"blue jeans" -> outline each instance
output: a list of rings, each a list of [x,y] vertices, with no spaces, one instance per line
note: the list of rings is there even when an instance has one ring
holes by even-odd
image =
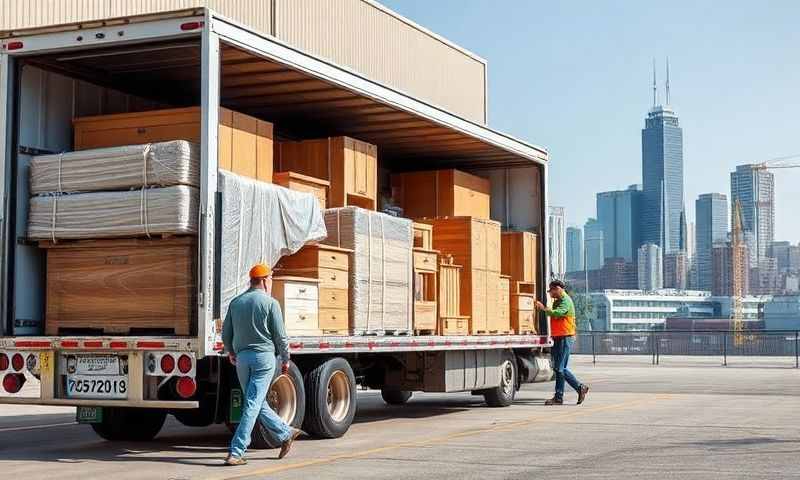
[[[243,350],[236,355],[237,362],[236,366],[237,374],[243,393],[242,415],[230,446],[230,454],[237,457],[242,457],[251,441],[251,435],[257,419],[273,436],[281,442],[288,440],[291,434],[291,427],[284,422],[270,407],[267,402],[267,393],[272,381],[276,365],[276,359],[274,353],[260,352],[249,350]]]
[[[574,390],[579,391],[582,385],[581,383],[568,368],[568,363],[571,349],[575,341],[575,336],[569,336],[567,337],[554,337],[554,344],[551,352],[555,377],[555,397],[559,399],[563,399],[565,380]]]

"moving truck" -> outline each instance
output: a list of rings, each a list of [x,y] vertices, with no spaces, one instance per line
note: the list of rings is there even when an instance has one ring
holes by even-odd
[[[489,180],[491,197],[490,214],[506,230],[531,231],[546,239],[547,152],[382,84],[238,24],[206,9],[3,33],[0,39],[0,196],[2,200],[2,244],[0,368],[0,403],[77,406],[79,421],[91,424],[100,436],[112,440],[138,440],[154,438],[169,413],[186,425],[235,424],[241,397],[234,370],[220,350],[220,202],[218,189],[220,112],[230,108],[274,124],[276,138],[295,140],[343,135],[377,145],[379,190],[386,190],[392,174],[414,170],[459,169]],[[127,335],[45,334],[47,289],[46,252],[26,237],[29,190],[28,170],[32,156],[73,150],[73,118],[89,115],[199,106],[200,193],[192,318],[188,336],[132,331]],[[356,412],[357,386],[381,390],[388,404],[403,404],[416,391],[483,394],[489,406],[510,406],[520,384],[551,379],[549,326],[545,317],[537,317],[537,334],[290,336],[292,364],[288,375],[277,375],[267,399],[283,419],[320,438],[336,438],[347,432]],[[547,278],[547,241],[537,242],[536,295],[542,299]],[[265,432],[254,433],[256,445],[275,445]]]

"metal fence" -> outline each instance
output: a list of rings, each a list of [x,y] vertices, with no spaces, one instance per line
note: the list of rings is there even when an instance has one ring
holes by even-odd
[[[754,331],[748,330],[737,334],[732,331],[629,331],[623,332],[601,331],[579,333],[572,353],[592,355],[595,362],[598,355],[651,355],[653,364],[658,364],[661,356],[721,356],[723,365],[727,365],[728,357],[740,356],[757,357],[794,357],[794,368],[800,368],[800,331]]]

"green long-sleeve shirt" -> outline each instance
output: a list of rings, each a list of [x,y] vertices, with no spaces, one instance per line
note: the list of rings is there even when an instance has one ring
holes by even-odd
[[[575,309],[574,304],[570,296],[565,291],[561,298],[555,300],[552,308],[544,309],[544,313],[551,318],[551,335],[555,337],[572,336],[576,334],[575,315]]]
[[[226,352],[238,353],[243,350],[252,350],[277,353],[284,362],[289,360],[288,340],[285,330],[280,306],[278,302],[263,290],[251,288],[231,301],[223,325],[223,341]]]
[[[556,317],[562,317],[566,316],[575,317],[575,309],[574,304],[570,296],[565,292],[561,298],[553,302],[552,308],[545,309],[544,311],[547,316]]]

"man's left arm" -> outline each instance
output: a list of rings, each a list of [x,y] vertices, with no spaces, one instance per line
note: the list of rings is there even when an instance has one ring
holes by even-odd
[[[277,354],[281,358],[282,364],[287,364],[290,358],[288,339],[285,328],[280,305],[277,301],[272,301],[270,308],[270,330],[272,334],[272,338]]]

